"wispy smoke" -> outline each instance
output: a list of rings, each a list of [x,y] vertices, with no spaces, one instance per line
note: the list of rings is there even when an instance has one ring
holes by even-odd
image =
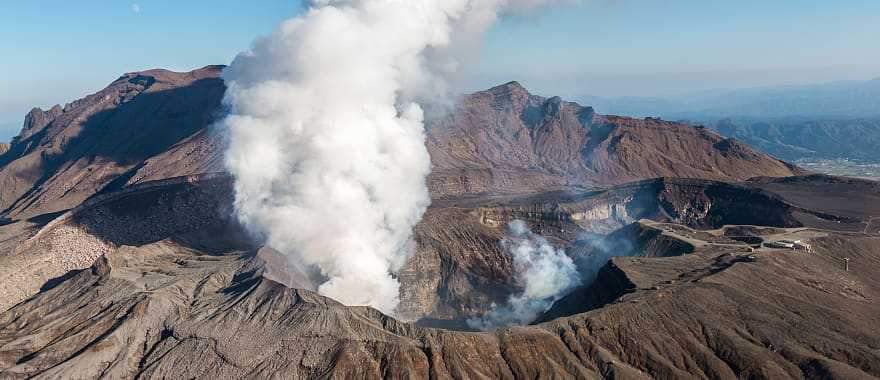
[[[594,282],[600,270],[607,264],[609,260],[615,257],[639,255],[640,251],[636,250],[629,237],[613,233],[611,235],[599,237],[599,236],[584,235],[579,238],[575,245],[574,249],[569,250],[573,255],[584,285],[589,285]]]
[[[225,101],[231,112],[224,122],[231,133],[226,165],[235,178],[236,204],[240,219],[251,229],[265,236],[268,245],[304,264],[317,267],[324,279],[318,292],[350,305],[368,305],[392,313],[399,301],[397,280],[393,276],[412,251],[411,233],[430,201],[425,182],[431,164],[424,144],[422,104],[442,98],[449,93],[449,83],[489,26],[505,12],[530,10],[549,1],[499,0],[314,0],[305,15],[284,22],[271,36],[256,41],[250,50],[239,55],[223,74],[228,87]]]
[[[546,239],[530,231],[523,221],[516,220],[508,224],[513,237],[502,242],[506,252],[512,257],[517,279],[524,284],[523,292],[509,297],[507,304],[494,308],[483,317],[470,319],[466,322],[473,328],[484,330],[491,330],[501,327],[516,324],[526,324],[532,322],[542,313],[548,310],[552,304],[581,282],[581,277],[572,259],[567,256],[563,250],[554,248]]]

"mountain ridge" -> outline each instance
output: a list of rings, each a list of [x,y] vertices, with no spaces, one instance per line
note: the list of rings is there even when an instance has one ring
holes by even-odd
[[[539,187],[573,187],[607,186],[640,179],[667,176],[738,180],[760,175],[783,176],[804,173],[792,165],[758,153],[743,145],[702,128],[652,119],[641,120],[596,114],[592,109],[556,97],[546,98],[531,94],[516,81],[463,97],[453,112],[426,124],[426,146],[432,158],[432,173],[427,180],[434,199],[484,193],[523,193]],[[223,171],[224,131],[210,126],[222,116],[221,100],[225,87],[220,77],[223,66],[214,65],[183,73],[157,69],[125,74],[103,90],[67,104],[44,111],[36,108],[28,114],[24,127],[0,159],[0,215],[23,218],[70,208],[114,182],[114,186],[204,172]]]
[[[793,166],[756,152],[734,140],[727,139],[707,129],[652,118],[638,119],[597,114],[593,109],[556,97],[546,98],[530,94],[516,81],[465,96],[452,115],[434,122],[429,128],[427,144],[433,163],[430,184],[435,193],[451,196],[488,191],[515,192],[534,187],[532,183],[539,182],[559,187],[572,186],[607,186],[651,177],[695,177],[725,180],[744,180],[759,172],[778,176],[795,175],[803,172]]]

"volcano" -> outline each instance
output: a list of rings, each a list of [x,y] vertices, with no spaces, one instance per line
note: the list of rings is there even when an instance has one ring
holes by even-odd
[[[880,376],[880,303],[880,258],[880,186],[875,182],[812,174],[705,128],[658,120],[602,115],[575,103],[532,95],[516,81],[460,98],[451,112],[428,119],[425,141],[433,163],[428,185],[433,202],[414,231],[416,250],[398,273],[401,302],[394,317],[368,307],[344,305],[315,292],[321,276],[289,260],[247,232],[234,217],[233,179],[223,171],[224,131],[214,123],[223,116],[221,66],[210,66],[187,73],[154,70],[125,74],[103,90],[66,105],[28,113],[22,131],[0,157],[0,378],[41,378],[269,378],[867,378]],[[567,253],[588,277],[530,324],[484,332],[472,331],[465,321],[483,315],[523,287],[501,242],[510,236],[506,224],[519,219]],[[810,245],[809,253],[769,244],[794,240]]]

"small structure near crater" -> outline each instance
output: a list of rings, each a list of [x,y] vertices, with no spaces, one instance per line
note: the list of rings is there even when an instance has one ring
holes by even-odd
[[[789,249],[797,251],[802,251],[806,252],[811,253],[813,252],[812,247],[810,244],[802,240],[793,240],[783,239],[778,241],[766,242],[762,245],[767,248],[782,249]]]

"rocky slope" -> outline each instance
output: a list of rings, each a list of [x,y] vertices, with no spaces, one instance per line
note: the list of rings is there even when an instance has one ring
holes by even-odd
[[[640,120],[595,114],[592,109],[558,99],[533,96],[515,82],[464,97],[452,113],[431,120],[427,127],[427,144],[434,168],[428,182],[434,198],[440,198],[474,194],[533,193],[555,188],[604,186],[657,177],[687,177],[732,181],[758,176],[786,176],[801,173],[800,169],[756,152],[742,144],[705,129],[651,119]],[[156,70],[126,74],[101,91],[74,102],[45,111],[36,108],[26,116],[24,128],[5,154],[0,155],[0,216],[19,220],[70,208],[106,187],[115,189],[141,182],[188,175],[222,171],[223,134],[220,127],[210,127],[221,113],[221,100],[224,90],[218,65],[184,73]]]
[[[175,175],[194,174],[209,169],[213,161],[200,159],[200,167],[192,168],[177,159],[173,152],[178,146],[207,133],[205,129],[217,114],[225,87],[219,77],[221,67],[211,66],[188,73],[179,73],[157,70],[125,74],[101,91],[61,107],[56,106],[46,111],[34,109],[26,116],[23,129],[13,140],[8,151],[0,157],[0,213],[14,219],[22,219],[49,212],[56,212],[74,207],[123,175],[148,166],[154,156],[165,157],[161,166],[173,170]]]
[[[532,95],[515,81],[464,98],[455,112],[428,125],[428,147],[434,163],[430,180],[432,191],[438,196],[453,196],[471,193],[530,192],[537,188],[573,186],[607,186],[656,177],[680,177],[735,181],[757,176],[787,176],[801,173],[795,167],[754,151],[736,140],[727,139],[707,129],[653,119],[635,119],[597,114],[590,108],[556,98],[545,98]]]

